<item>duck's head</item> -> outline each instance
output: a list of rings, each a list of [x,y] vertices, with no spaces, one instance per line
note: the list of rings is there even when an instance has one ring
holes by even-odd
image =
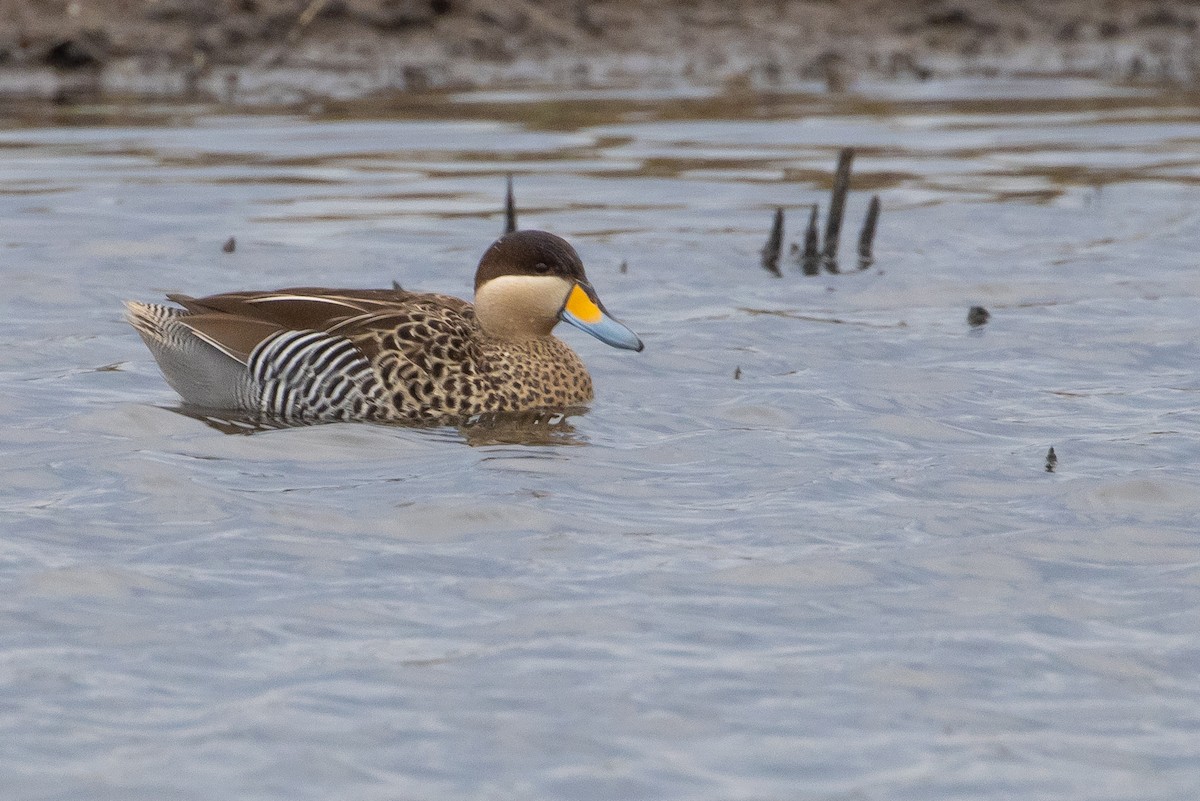
[[[587,278],[579,256],[573,247],[562,238],[542,231],[522,230],[504,235],[490,246],[481,259],[475,278],[475,313],[485,333],[503,340],[519,340],[547,336],[560,320],[570,323],[614,347],[641,351],[644,345],[634,333],[607,313]]]

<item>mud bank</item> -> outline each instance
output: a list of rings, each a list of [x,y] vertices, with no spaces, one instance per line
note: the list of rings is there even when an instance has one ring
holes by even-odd
[[[1059,0],[908,2],[901,0],[691,1],[627,0],[147,0],[0,0],[0,96],[65,100],[106,95],[209,99],[240,103],[276,103],[318,98],[352,98],[378,92],[538,86],[605,87],[740,83],[759,90],[823,87],[836,92],[865,80],[920,80],[946,76],[1081,75],[1128,82],[1196,84],[1200,75],[1200,8],[1186,2]]]

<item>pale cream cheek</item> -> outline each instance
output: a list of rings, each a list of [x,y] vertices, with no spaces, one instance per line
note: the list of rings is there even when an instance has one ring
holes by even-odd
[[[557,317],[572,286],[569,280],[556,276],[502,276],[489,281],[478,289],[475,299],[476,314],[483,329],[494,336],[516,339],[547,335],[557,322]]]

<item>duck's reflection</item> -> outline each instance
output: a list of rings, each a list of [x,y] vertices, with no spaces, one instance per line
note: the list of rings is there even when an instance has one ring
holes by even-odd
[[[473,447],[495,445],[587,445],[587,439],[578,433],[570,419],[587,411],[586,407],[574,407],[566,410],[551,410],[488,414],[447,421],[441,424],[427,423],[404,424],[391,422],[375,423],[391,427],[446,430],[455,427],[467,444]],[[289,421],[258,413],[211,409],[182,404],[164,408],[199,421],[224,434],[246,436],[262,432],[291,428],[301,428],[329,423],[323,421],[303,422]]]
[[[565,411],[542,411],[490,414],[460,423],[458,429],[467,444],[473,446],[500,445],[587,445],[587,441],[570,422],[570,418],[583,413],[586,409],[582,407]]]

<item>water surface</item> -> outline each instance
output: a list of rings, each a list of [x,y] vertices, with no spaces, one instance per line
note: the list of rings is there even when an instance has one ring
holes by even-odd
[[[245,116],[214,108],[93,108],[15,116],[0,134],[0,413],[0,708],[0,774],[8,797],[25,799],[632,798],[695,799],[1185,799],[1200,793],[1200,575],[1196,312],[1200,117],[1193,97],[1075,83],[888,86],[850,98],[484,94]],[[500,229],[505,174],[514,173],[523,226],[549,229],[575,242],[607,307],[645,338],[644,354],[615,351],[572,329],[558,332],[588,361],[599,391],[590,411],[547,429],[483,432],[344,424],[231,435],[185,414],[120,311],[121,299],[307,284],[408,287],[468,295],[476,259]],[[786,207],[793,242],[812,201],[824,204],[838,147],[858,148],[842,274],[769,276],[757,263],[774,207]],[[884,200],[874,266],[857,272],[850,244],[872,191]],[[967,325],[971,305],[991,310],[986,327]]]

